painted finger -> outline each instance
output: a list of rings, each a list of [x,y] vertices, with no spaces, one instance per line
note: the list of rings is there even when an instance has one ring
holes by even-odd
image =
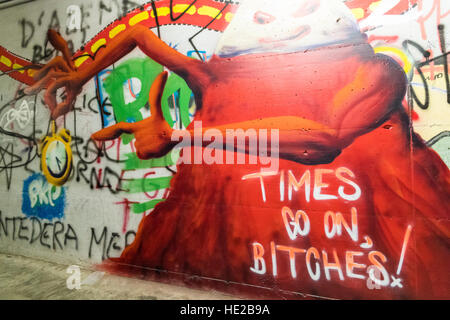
[[[157,76],[152,85],[150,91],[149,96],[149,100],[151,115],[152,117],[156,117],[162,119],[164,119],[163,115],[161,102],[164,89],[168,76],[168,72],[164,71]]]
[[[125,133],[132,134],[135,132],[136,127],[135,123],[132,123],[120,122],[116,124],[98,131],[93,134],[92,134],[91,138],[95,140],[101,141],[112,140],[118,138],[121,134]]]
[[[54,81],[57,78],[62,77],[66,77],[67,73],[62,72],[58,72],[51,70],[47,75],[47,76],[41,79],[31,86],[24,89],[24,93],[28,95],[36,94],[40,92],[42,90],[48,87],[50,83]]]
[[[49,77],[48,78],[44,78],[40,80],[30,87],[28,87],[24,89],[24,93],[27,95],[31,95],[39,93],[39,92],[47,87],[50,81],[54,81],[54,79]]]
[[[135,147],[137,151],[142,150],[142,143],[138,142],[140,141],[136,139],[134,142],[134,147]]]
[[[47,33],[48,39],[54,48],[61,52],[64,58],[64,59],[70,67],[73,72],[75,68],[75,67],[71,58],[72,54],[65,39],[56,31],[51,29],[49,29]]]
[[[57,56],[40,69],[39,70],[35,72],[33,77],[35,80],[39,80],[46,76],[49,72],[54,71],[58,72],[59,71],[69,72],[72,71],[70,67],[66,61],[60,56]]]
[[[55,107],[55,109],[51,112],[51,116],[53,120],[55,120],[59,117],[66,114],[71,110],[74,103],[72,102],[74,101],[63,101]]]
[[[69,96],[68,96],[65,101],[62,102],[57,105],[55,109],[51,112],[52,119],[56,120],[59,117],[66,114],[71,111],[74,107],[75,103],[75,97]]]
[[[150,158],[146,153],[138,149],[136,152],[137,157],[142,160],[146,160]]]
[[[57,90],[69,84],[69,78],[64,78],[66,79],[62,79],[54,80],[54,82],[50,83],[44,95],[44,100],[45,104],[49,107],[52,113],[56,109],[57,105],[57,101],[56,97],[57,93]]]

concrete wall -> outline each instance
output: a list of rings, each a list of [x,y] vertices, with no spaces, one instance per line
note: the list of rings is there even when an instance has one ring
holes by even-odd
[[[344,11],[337,1],[245,1],[246,6],[233,21],[239,4],[224,1],[200,0],[189,7],[190,1],[172,1],[66,0],[39,0],[1,9],[0,98],[0,251],[69,264],[98,265],[121,274],[165,281],[181,281],[189,285],[264,296],[355,298],[449,298],[448,257],[450,175],[450,109],[448,68],[449,4],[441,0],[407,1],[346,1]],[[92,133],[120,122],[136,123],[150,116],[148,95],[155,80],[165,64],[171,70],[162,97],[162,116],[173,129],[194,129],[194,120],[208,128],[220,128],[211,134],[217,138],[224,128],[279,129],[280,159],[275,170],[260,172],[267,164],[208,164],[204,161],[176,165],[180,150],[174,149],[164,156],[152,154],[159,133],[133,126],[133,133],[147,135],[140,144],[129,134],[102,143],[91,139]],[[99,60],[107,62],[79,91],[72,111],[56,119],[56,127],[70,129],[73,166],[69,179],[60,186],[51,185],[41,165],[44,137],[51,134],[51,115],[43,91],[33,94],[23,90],[36,82],[32,72],[58,55],[47,39],[47,29],[58,30],[74,54],[72,61],[79,72],[94,69]],[[207,61],[198,69],[155,43],[142,44],[147,54],[137,48],[122,56],[118,53],[126,46],[123,34],[141,37],[136,31],[139,25],[149,28],[168,45],[189,58]],[[366,33],[367,39],[355,36],[357,26]]]

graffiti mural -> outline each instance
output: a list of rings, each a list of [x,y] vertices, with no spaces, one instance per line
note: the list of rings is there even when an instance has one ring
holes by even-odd
[[[367,299],[448,299],[450,285],[448,276],[450,223],[449,121],[450,99],[448,56],[450,4],[437,0],[398,1],[346,0],[245,0],[241,2],[205,0],[164,0],[138,3],[100,0],[61,3],[55,11],[42,11],[9,19],[19,37],[0,42],[1,98],[0,120],[1,176],[5,181],[0,208],[0,250],[11,243],[21,252],[37,248],[33,255],[49,256],[48,250],[60,259],[74,256],[118,274],[260,297]],[[6,199],[14,196],[14,189],[23,193],[17,208]],[[53,236],[43,236],[42,225],[53,231]],[[48,152],[48,141],[60,141]]]
[[[24,181],[23,188],[22,212],[26,215],[42,218],[46,218],[50,220],[54,218],[60,218],[64,215],[65,197],[65,189],[48,183],[44,176],[38,173],[34,174]]]

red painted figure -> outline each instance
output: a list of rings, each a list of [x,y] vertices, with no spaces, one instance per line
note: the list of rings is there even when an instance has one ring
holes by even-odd
[[[151,58],[181,76],[194,92],[198,109],[194,121],[202,121],[204,128],[233,129],[279,129],[280,169],[272,175],[242,180],[260,169],[254,165],[181,164],[171,184],[170,197],[142,220],[135,240],[113,264],[114,268],[156,279],[186,275],[211,279],[208,285],[226,289],[226,285],[216,279],[238,284],[244,284],[337,298],[450,298],[448,273],[449,251],[449,218],[450,173],[444,163],[412,130],[408,113],[400,106],[406,92],[407,80],[401,67],[388,57],[376,54],[351,22],[340,1],[304,1],[284,0],[290,9],[264,10],[270,1],[246,1],[225,33],[214,56],[207,62],[191,59],[166,45],[150,30],[137,26],[121,33],[97,55],[96,60],[80,72],[62,58],[54,59],[35,75],[39,82],[26,91],[33,94],[46,87],[45,100],[55,118],[70,111],[84,84],[96,74],[138,47]],[[170,140],[173,130],[164,120],[161,111],[161,97],[167,75],[163,73],[155,80],[150,93],[151,117],[137,123],[119,123],[95,133],[92,138],[102,141],[119,137],[123,133],[134,133],[138,157],[144,159],[166,155],[176,144]],[[307,235],[295,234],[290,227],[298,209],[310,226]],[[56,104],[55,92],[60,87],[66,88],[67,100]],[[277,24],[282,14],[283,24],[290,27],[280,39]],[[50,40],[64,49],[63,41],[57,34],[49,32]],[[236,30],[242,30],[241,38],[232,37]],[[329,17],[320,27],[316,19]]]

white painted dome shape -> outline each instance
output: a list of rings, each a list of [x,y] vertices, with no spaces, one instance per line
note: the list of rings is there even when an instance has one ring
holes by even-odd
[[[221,57],[230,57],[250,53],[275,52],[293,52],[340,43],[361,41],[362,36],[355,18],[351,12],[341,0],[245,0],[238,9],[233,19],[219,40],[215,54]]]

